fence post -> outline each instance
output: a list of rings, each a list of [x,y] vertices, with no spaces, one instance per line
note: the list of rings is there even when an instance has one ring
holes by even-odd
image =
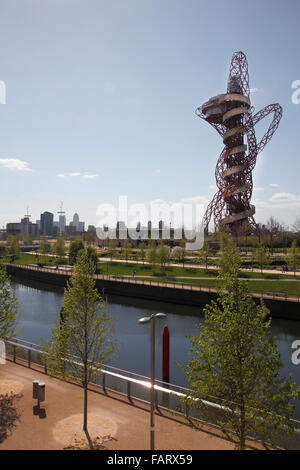
[[[154,391],[155,395],[155,407],[159,412],[158,401],[158,391],[156,390]]]
[[[16,347],[17,346],[13,345],[13,361],[16,362]]]
[[[28,349],[28,366],[30,369],[31,365],[31,351],[32,350]]]
[[[44,367],[44,371],[47,376],[47,359],[45,356],[44,362],[45,360]]]
[[[102,387],[105,394],[106,394],[106,375],[103,371],[102,373]]]
[[[131,385],[130,381],[127,381],[127,396],[129,401],[131,401]]]

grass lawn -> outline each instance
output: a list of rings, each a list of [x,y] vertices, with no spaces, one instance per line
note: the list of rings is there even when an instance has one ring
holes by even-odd
[[[249,280],[247,281],[249,292],[278,292],[285,293],[289,296],[300,296],[300,282],[276,281],[267,280],[263,281],[253,281]],[[219,289],[221,281],[217,279],[203,279],[205,280],[187,279],[160,278],[156,278],[152,280],[154,281],[167,282],[171,283],[180,284],[185,284],[199,286],[207,288]],[[145,278],[148,282],[150,280]]]
[[[106,263],[98,263],[98,267],[97,272],[102,274],[119,275],[132,275],[134,270],[136,275],[143,276],[154,276],[162,278],[165,277],[176,277],[180,276],[185,277],[202,277],[213,278],[218,276],[218,271],[214,269],[195,268],[175,266],[166,266],[163,271],[160,265],[138,264],[131,262],[126,263],[114,261]],[[263,274],[255,272],[248,272],[242,271],[240,277],[243,277],[247,279],[292,279],[294,278],[293,274],[285,275],[279,273]],[[300,280],[300,275],[295,278]]]
[[[27,264],[33,264],[40,263],[43,265],[55,266],[58,259],[51,256],[43,255],[39,255],[37,259],[36,254],[20,253],[17,258],[14,262],[16,264],[26,265]],[[66,260],[62,260],[61,259],[60,264],[64,264]],[[10,261],[9,257],[6,261],[10,262]]]

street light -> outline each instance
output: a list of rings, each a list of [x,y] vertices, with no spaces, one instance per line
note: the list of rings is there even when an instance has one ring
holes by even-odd
[[[151,350],[151,378],[150,399],[150,403],[151,407],[150,412],[150,450],[154,450],[155,447],[154,442],[154,396],[155,389],[154,391],[155,371],[155,318],[163,318],[167,316],[166,314],[162,313],[157,313],[152,315],[149,317],[144,317],[139,319],[139,324],[151,323],[151,334],[150,338]]]

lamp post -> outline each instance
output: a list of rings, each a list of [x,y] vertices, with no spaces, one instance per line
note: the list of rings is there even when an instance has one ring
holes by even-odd
[[[163,318],[167,315],[163,313],[157,313],[152,315],[149,317],[144,317],[139,319],[139,324],[149,323],[150,321],[151,327],[150,343],[151,347],[151,363],[150,361],[151,367],[151,378],[150,399],[150,450],[155,450],[154,439],[154,402],[155,392],[154,388],[155,374],[155,318]]]

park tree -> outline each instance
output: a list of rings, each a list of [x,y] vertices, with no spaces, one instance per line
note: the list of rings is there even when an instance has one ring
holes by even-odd
[[[264,246],[263,242],[260,242],[258,247],[257,247],[255,252],[256,256],[256,259],[259,265],[260,265],[261,273],[263,272],[263,267],[268,261],[268,257],[265,245]]]
[[[64,291],[63,308],[63,321],[57,321],[51,333],[50,340],[44,346],[47,358],[47,366],[50,374],[63,380],[67,378],[76,379],[82,385],[84,393],[83,408],[83,430],[88,432],[88,382],[96,382],[98,376],[101,369],[106,362],[116,357],[117,349],[114,335],[112,319],[108,311],[107,303],[97,290],[93,276],[95,268],[93,263],[89,259],[86,250],[82,250],[78,254],[73,274]]]
[[[112,261],[112,260],[116,253],[116,241],[112,239],[112,240],[109,241],[107,253],[110,258],[111,263]]]
[[[18,257],[20,252],[19,245],[19,240],[17,236],[10,236],[8,241],[9,243],[9,252],[11,256],[13,259]]]
[[[201,250],[199,254],[200,254],[200,259],[204,261],[206,268],[207,271],[209,257],[210,258],[213,254],[213,250],[212,250],[208,241],[205,241]]]
[[[7,256],[9,252],[8,248],[3,244],[0,244],[0,258],[4,258],[7,257]]]
[[[180,242],[180,246],[182,250],[182,259],[181,259],[183,267],[184,267],[186,255],[186,243],[185,239],[182,239]]]
[[[170,260],[170,251],[169,247],[160,243],[156,250],[156,256],[157,260],[161,265],[162,270],[166,269],[165,268],[166,262],[167,264]]]
[[[90,262],[94,265],[95,269],[96,270],[97,270],[98,256],[96,249],[90,246],[89,246],[82,251],[84,251],[86,252],[89,262]],[[80,254],[82,250],[78,253]]]
[[[44,256],[44,260],[46,263],[46,255],[50,253],[51,251],[51,243],[49,241],[45,240],[44,240],[40,242],[40,251]]]
[[[246,282],[238,280],[239,270],[239,255],[230,240],[226,246],[222,256],[220,276],[222,285],[217,301],[213,301],[204,309],[205,317],[204,323],[198,327],[199,336],[189,336],[191,345],[190,354],[191,358],[186,368],[186,375],[189,386],[192,390],[186,400],[191,408],[199,408],[203,414],[209,413],[210,420],[219,426],[226,437],[233,441],[238,449],[243,450],[247,447],[247,437],[250,436],[268,446],[286,445],[286,441],[293,433],[295,425],[292,421],[294,410],[294,399],[300,395],[300,388],[293,383],[291,377],[286,379],[279,376],[282,365],[275,337],[271,333],[270,328],[271,320],[267,318],[269,312],[263,303],[257,304],[248,292]],[[207,401],[213,402],[223,407],[213,413]]]
[[[184,249],[180,246],[175,246],[177,247],[174,247],[171,253],[171,256],[174,261],[178,263],[180,263],[184,260],[185,254],[185,253]]]
[[[0,263],[0,340],[5,338],[10,339],[14,338],[19,332],[17,331],[18,313],[18,302],[13,288],[9,277],[6,272],[5,266]]]
[[[128,261],[130,255],[132,251],[131,245],[127,238],[123,244],[123,248],[122,250],[124,254],[124,257],[127,265]]]
[[[147,254],[147,261],[152,265],[154,265],[157,261],[157,255],[156,244],[154,240],[150,240],[148,247]]]
[[[269,233],[270,247],[271,252],[273,255],[274,244],[274,240],[277,236],[281,234],[282,228],[282,227],[279,221],[278,221],[273,217],[271,216],[269,220],[267,222],[267,229]]]
[[[69,260],[70,264],[75,264],[76,262],[77,256],[80,250],[84,249],[84,245],[82,240],[81,239],[77,239],[70,243],[69,250]]]
[[[139,250],[140,250],[139,252],[140,258],[143,262],[143,264],[144,264],[146,256],[146,248],[147,246],[145,241],[141,241],[139,244]]]
[[[32,245],[32,239],[29,235],[25,234],[23,238],[23,245]]]
[[[291,245],[291,255],[289,259],[289,263],[291,266],[294,272],[294,277],[296,277],[296,270],[297,270],[300,258],[300,254],[299,249],[297,245],[297,241],[295,240],[294,239]]]
[[[65,247],[65,243],[62,237],[58,237],[54,245],[54,251],[57,256],[61,259],[65,256],[66,249]]]

